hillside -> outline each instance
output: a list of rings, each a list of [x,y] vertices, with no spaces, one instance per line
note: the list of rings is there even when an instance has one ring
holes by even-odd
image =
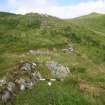
[[[54,82],[51,88],[48,87],[46,82],[39,82],[37,86],[33,89],[20,92],[16,97],[15,102],[16,105],[104,105],[105,103],[105,74],[105,28],[105,14],[100,14],[94,13],[84,16],[73,19],[65,20],[59,19],[59,18],[41,14],[34,13],[30,13],[25,15],[18,15],[10,13],[0,12],[0,79],[4,78],[7,76],[11,77],[11,73],[13,72],[15,66],[18,62],[23,61],[39,62],[44,63],[39,65],[39,69],[44,77],[49,77],[50,74],[44,64],[48,61],[56,61],[65,66],[69,67],[71,75],[62,82],[58,81],[59,82]],[[63,53],[62,49],[68,48],[68,45],[75,50],[69,53],[69,52]],[[36,54],[35,51],[39,51]],[[34,53],[29,54],[33,51]]]

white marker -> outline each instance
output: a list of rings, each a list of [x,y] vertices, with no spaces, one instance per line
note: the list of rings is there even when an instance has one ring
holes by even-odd
[[[39,79],[42,81],[43,81],[47,80],[44,78]]]
[[[50,81],[56,81],[56,79],[50,79]]]
[[[52,85],[52,82],[56,81],[56,79],[53,79],[53,78],[52,79],[45,79],[45,78],[41,78],[41,79],[39,79],[40,81],[48,81],[48,86],[51,86]],[[52,82],[51,81],[52,81]]]
[[[48,85],[51,86],[53,84],[50,82],[48,82]]]

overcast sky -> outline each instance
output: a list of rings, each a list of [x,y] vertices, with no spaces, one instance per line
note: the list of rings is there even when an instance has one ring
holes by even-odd
[[[31,12],[35,12],[47,14],[58,17],[63,18],[72,18],[88,14],[92,12],[105,13],[105,4],[104,0],[0,0],[0,11],[3,11],[16,13],[23,14]]]

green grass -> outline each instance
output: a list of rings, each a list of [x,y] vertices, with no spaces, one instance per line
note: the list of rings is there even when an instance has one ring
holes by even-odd
[[[51,77],[50,73],[44,64],[48,61],[53,60],[59,62],[59,63],[69,67],[72,74],[62,82],[53,83],[52,87],[50,89],[47,85],[47,83],[40,82],[31,90],[27,90],[19,93],[15,100],[15,105],[104,105],[105,103],[104,99],[105,95],[103,91],[105,90],[105,33],[105,29],[104,31],[105,23],[105,14],[98,14],[94,13],[89,15],[73,19],[67,20],[62,20],[58,18],[50,16],[43,16],[39,14],[34,14],[18,15],[7,13],[0,12],[0,79],[12,72],[16,64],[22,60],[29,61],[38,61],[43,63],[38,66],[38,70],[40,71],[43,76],[48,78]],[[91,92],[93,91],[87,92],[81,92],[79,87],[80,83],[89,84],[96,88],[99,88],[99,91]],[[70,54],[61,52],[61,49],[65,47],[69,42],[74,48],[75,52]],[[43,55],[37,54],[27,55],[28,50],[38,50],[44,52],[49,51],[49,54]]]

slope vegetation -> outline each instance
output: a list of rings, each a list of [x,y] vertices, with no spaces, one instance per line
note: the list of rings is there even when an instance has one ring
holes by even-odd
[[[1,79],[10,73],[11,73],[15,65],[22,60],[23,61],[36,61],[40,62],[45,63],[50,60],[56,61],[64,65],[69,67],[72,75],[71,75],[62,82],[55,82],[50,89],[46,82],[42,82],[37,85],[34,89],[21,92],[18,95],[15,100],[16,105],[104,105],[105,103],[105,69],[105,15],[101,14],[93,13],[88,15],[73,19],[68,20],[64,20],[54,17],[47,15],[39,14],[35,13],[35,14],[31,13],[24,15],[16,15],[16,14],[0,12],[0,77]],[[61,50],[65,48],[69,45],[72,46],[75,52],[69,53],[65,53]],[[29,54],[30,50],[32,51],[49,52],[48,54]],[[44,76],[50,75],[46,73],[46,67],[42,66],[40,69]]]

